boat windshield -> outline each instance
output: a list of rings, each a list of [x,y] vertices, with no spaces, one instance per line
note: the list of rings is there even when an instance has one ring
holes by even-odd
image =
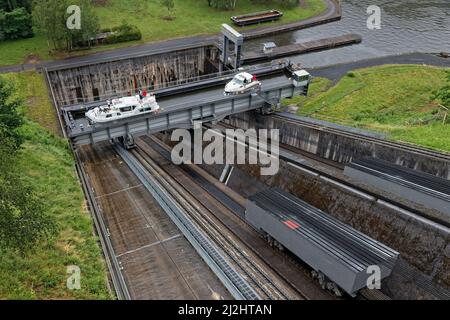
[[[101,106],[103,107],[96,108],[95,111],[97,113],[105,113],[109,112],[110,108],[107,106]]]
[[[234,82],[239,85],[242,85],[244,82],[245,78],[241,76],[237,76],[234,78]]]

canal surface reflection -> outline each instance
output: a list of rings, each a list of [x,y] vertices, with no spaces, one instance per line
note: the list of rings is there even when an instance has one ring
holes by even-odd
[[[391,55],[415,52],[437,53],[443,51],[450,52],[450,0],[343,0],[343,17],[341,21],[308,29],[252,40],[245,43],[245,50],[260,50],[264,42],[273,41],[279,46],[350,33],[360,34],[363,38],[363,42],[358,45],[292,57],[293,62],[300,62],[309,67],[315,67]],[[381,30],[368,30],[367,25],[368,15],[366,11],[370,5],[378,5],[381,9]]]

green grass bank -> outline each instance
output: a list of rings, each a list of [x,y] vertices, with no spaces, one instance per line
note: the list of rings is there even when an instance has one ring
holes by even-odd
[[[34,38],[14,41],[0,42],[0,66],[19,64],[36,59],[45,60],[61,58],[69,56],[79,55],[136,45],[149,42],[181,37],[205,34],[212,34],[220,32],[221,23],[230,23],[230,16],[272,9],[277,9],[283,11],[284,15],[281,20],[272,24],[283,24],[308,18],[318,15],[326,9],[326,3],[322,0],[304,0],[302,5],[291,9],[269,2],[255,2],[251,0],[241,0],[237,2],[237,8],[233,10],[220,10],[209,7],[206,0],[174,0],[175,6],[174,20],[164,19],[168,14],[166,9],[162,7],[159,0],[108,0],[104,6],[95,6],[95,11],[98,16],[101,27],[106,28],[120,25],[124,20],[139,27],[143,36],[142,40],[103,46],[88,50],[78,51],[67,54],[50,55],[46,38],[38,33]]]
[[[450,124],[443,122],[445,111],[440,107],[438,102],[431,99],[432,92],[444,86],[446,79],[445,69],[436,67],[411,65],[385,65],[356,70],[347,74],[336,85],[326,78],[315,78],[311,86],[309,98],[297,97],[285,103],[299,106],[298,114],[354,127],[362,128],[386,133],[389,139],[406,142],[444,151],[450,151]]]
[[[94,234],[93,224],[87,208],[74,166],[74,161],[66,141],[55,135],[52,131],[57,132],[58,128],[52,107],[48,98],[43,77],[35,73],[7,74],[8,79],[16,84],[19,90],[19,94],[26,102],[27,121],[21,129],[26,139],[15,164],[22,174],[21,178],[34,188],[39,197],[43,199],[49,214],[57,221],[59,234],[49,242],[39,244],[32,252],[21,254],[14,252],[3,252],[0,261],[0,299],[111,299],[107,284],[107,276],[106,267],[97,238]],[[75,265],[81,268],[81,290],[68,290],[66,284],[69,276],[66,272],[69,265]]]

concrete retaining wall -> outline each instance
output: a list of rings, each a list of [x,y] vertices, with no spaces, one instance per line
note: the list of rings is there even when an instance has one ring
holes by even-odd
[[[215,66],[218,60],[218,49],[214,46],[203,46],[200,47],[141,57],[64,69],[49,71],[50,84],[54,90],[58,107],[72,104],[89,102],[108,99],[112,95],[133,93],[139,88],[145,88],[149,89],[165,87],[168,83],[175,84],[180,80],[199,76],[217,71]]]
[[[342,163],[349,163],[354,159],[358,159],[369,156],[385,160],[410,168],[432,174],[443,178],[450,179],[450,162],[433,158],[394,148],[382,146],[374,143],[366,142],[335,134],[321,131],[311,128],[304,127],[267,116],[263,116],[255,112],[250,112],[237,115],[226,121],[234,126],[245,129],[252,128],[267,128],[280,129],[280,141],[284,143],[320,156],[324,158],[333,160]]]
[[[255,185],[275,187],[279,187],[337,218],[341,221],[400,252],[401,257],[390,278],[383,282],[382,291],[397,299],[442,299],[450,288],[450,234],[446,228],[442,229],[407,216],[382,205],[368,200],[332,184],[309,175],[281,161],[280,173],[272,177],[260,176],[260,168],[256,166],[240,166],[234,170],[228,184],[233,189],[241,194],[246,194],[248,185],[254,189]]]
[[[269,187],[279,187],[298,197],[360,231],[400,252],[401,256],[391,276],[383,284],[382,290],[394,299],[441,299],[449,294],[450,284],[450,231],[446,228],[419,218],[415,218],[391,208],[358,195],[329,182],[318,178],[287,164],[284,160],[280,160],[280,171],[275,176],[260,176],[260,166],[240,165],[235,167],[228,182],[229,187],[246,198]],[[223,171],[223,165],[201,165],[202,168],[218,179]],[[170,135],[161,135],[168,144]]]

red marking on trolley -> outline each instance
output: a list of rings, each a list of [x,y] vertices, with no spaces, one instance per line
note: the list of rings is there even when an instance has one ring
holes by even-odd
[[[284,221],[284,224],[288,226],[290,229],[295,230],[299,228],[300,226],[299,224],[291,220],[288,220]]]

